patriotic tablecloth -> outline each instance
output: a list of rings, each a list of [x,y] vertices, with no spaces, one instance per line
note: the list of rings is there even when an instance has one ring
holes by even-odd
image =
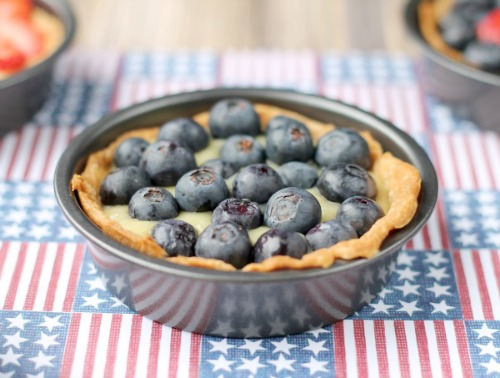
[[[134,52],[125,54],[72,50],[57,65],[52,94],[42,110],[23,129],[0,138],[0,377],[113,376],[241,377],[420,376],[500,376],[500,140],[498,134],[478,130],[477,126],[456,116],[453,111],[426,95],[421,87],[415,63],[408,56],[379,53],[315,53],[308,51],[228,51],[220,55],[209,52],[155,53]],[[219,86],[248,86],[288,88],[344,100],[379,114],[413,136],[430,155],[439,176],[440,189],[438,205],[427,225],[403,250],[389,284],[370,304],[351,317],[332,326],[288,337],[256,339],[228,339],[192,334],[157,324],[131,311],[105,289],[106,276],[99,276],[86,250],[85,240],[65,221],[53,197],[52,178],[57,159],[72,137],[104,114],[142,100],[166,94]],[[110,282],[120,293],[123,283],[119,277]],[[290,314],[299,318],[308,314]]]

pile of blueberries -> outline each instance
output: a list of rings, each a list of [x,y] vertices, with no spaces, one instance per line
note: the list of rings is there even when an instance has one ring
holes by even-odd
[[[457,0],[449,13],[439,21],[439,25],[443,39],[450,46],[463,52],[464,59],[471,64],[483,70],[500,72],[500,0]]]
[[[172,256],[180,255],[219,259],[240,268],[251,262],[260,262],[272,256],[283,255],[300,258],[308,252],[363,235],[384,212],[372,198],[376,195],[376,185],[367,171],[371,164],[368,144],[358,133],[348,129],[336,129],[323,136],[315,147],[308,128],[302,122],[286,116],[278,116],[270,120],[266,127],[266,142],[264,148],[255,137],[261,133],[260,119],[251,103],[244,99],[231,98],[218,101],[210,110],[209,127],[212,138],[225,139],[218,159],[210,160],[197,168],[194,153],[207,147],[210,138],[206,130],[190,118],[179,118],[168,121],[160,129],[157,140],[151,144],[140,138],[129,138],[118,146],[114,158],[115,169],[106,176],[100,188],[101,201],[105,205],[127,205],[130,216],[140,220],[159,221],[152,230],[152,237]],[[191,212],[213,211],[211,224],[198,237],[192,225],[175,218],[181,210]],[[319,201],[305,189],[316,186],[327,200],[341,203],[336,219],[321,223],[322,210]],[[247,230],[256,228],[264,224],[272,229],[259,238],[252,248]],[[235,175],[231,191],[224,180]],[[165,187],[175,185],[175,198]],[[273,161],[280,168],[274,169],[265,161]],[[323,168],[318,178],[318,166]]]

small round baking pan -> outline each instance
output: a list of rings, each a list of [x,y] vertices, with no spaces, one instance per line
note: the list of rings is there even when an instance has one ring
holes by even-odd
[[[0,136],[11,130],[15,129],[21,126],[31,119],[35,112],[41,108],[49,93],[53,68],[58,58],[68,47],[74,35],[76,23],[70,7],[67,1],[61,0],[36,0],[34,4],[39,7],[54,15],[63,23],[64,29],[64,37],[57,49],[44,60],[9,77],[0,81]]]
[[[97,268],[107,279],[107,286],[110,292],[125,302],[130,308],[147,317],[170,326],[193,332],[228,337],[265,337],[297,333],[326,325],[346,317],[367,304],[386,284],[399,251],[424,224],[433,210],[437,196],[437,181],[433,166],[426,154],[412,138],[386,121],[352,106],[320,97],[285,91],[261,89],[217,89],[169,96],[153,100],[116,112],[85,130],[73,140],[61,157],[56,170],[54,184],[57,200],[63,212],[71,223],[88,241],[89,251]],[[102,233],[84,214],[75,195],[70,188],[70,181],[74,173],[81,172],[89,154],[106,146],[119,135],[128,130],[162,124],[165,119],[182,116],[190,116],[209,109],[216,101],[228,97],[242,97],[254,102],[269,104],[298,112],[323,122],[331,122],[338,126],[370,131],[386,150],[417,167],[423,180],[418,209],[411,223],[389,235],[376,257],[345,262],[338,262],[328,269],[318,269],[264,273],[225,272],[182,266],[148,257],[123,245]]]
[[[500,113],[497,108],[500,103],[500,75],[480,70],[449,58],[430,46],[423,36],[419,26],[418,7],[421,0],[409,0],[405,10],[406,27],[417,44],[422,55],[421,64],[424,87],[426,91],[454,109],[460,116],[473,121],[481,128],[500,131]]]

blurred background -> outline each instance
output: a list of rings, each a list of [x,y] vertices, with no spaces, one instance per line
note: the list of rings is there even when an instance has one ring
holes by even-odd
[[[406,0],[209,0],[70,0],[78,20],[78,26],[75,46],[91,49],[197,49],[201,48],[220,49],[236,48],[333,49],[342,51],[356,49],[370,49],[404,52],[413,52],[413,47],[406,35],[402,15]]]

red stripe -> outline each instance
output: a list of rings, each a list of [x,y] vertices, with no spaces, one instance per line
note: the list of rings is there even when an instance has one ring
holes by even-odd
[[[437,153],[437,148],[435,139],[432,135],[429,139],[430,143],[430,154],[429,158],[432,160],[436,173],[438,180],[439,185],[441,188],[446,187],[446,183],[443,177],[441,170],[440,156],[438,152]]]
[[[58,285],[58,281],[60,276],[65,244],[59,244],[57,248],[56,256],[55,258],[50,280],[48,288],[44,305],[44,310],[49,311],[53,310],[56,289]]]
[[[121,77],[124,58],[120,55],[115,74],[114,82],[111,99],[110,104],[110,110],[116,110],[117,108],[117,102],[118,96],[120,89]]]
[[[464,138],[461,134],[459,137],[463,139],[464,149],[464,151],[458,151],[459,154],[465,154],[465,159],[469,168],[470,173],[472,178],[473,188],[477,190],[479,186],[478,183],[477,174],[476,176],[475,168],[473,164],[472,157],[469,144],[468,142],[468,138]],[[453,146],[455,146],[455,143],[452,143]]]
[[[122,315],[118,314],[113,314],[112,317],[110,332],[107,351],[106,362],[104,374],[105,377],[110,377],[114,375],[114,367],[117,355],[118,343],[122,319]]]
[[[181,339],[181,331],[177,329],[173,328],[171,332],[170,351],[169,375],[169,377],[173,378],[177,377],[177,373],[179,360],[180,349]]]
[[[19,251],[17,260],[11,280],[5,301],[3,309],[6,310],[11,310],[15,301],[16,296],[26,256],[27,248],[27,243],[22,243]]]
[[[135,376],[139,345],[140,343],[141,335],[142,317],[137,315],[132,317],[131,336],[129,346],[127,362],[127,372],[126,377],[133,377]]]
[[[1,243],[0,252],[0,274],[1,274],[3,270],[3,266],[5,261],[10,244],[9,242],[3,242]]]
[[[374,320],[375,341],[376,345],[377,353],[377,357],[379,368],[379,375],[383,377],[389,375],[389,367],[388,363],[386,342],[385,327],[385,321],[381,320]]]
[[[41,176],[44,180],[48,178],[47,175],[48,170],[50,165],[52,161],[52,157],[54,150],[55,141],[57,137],[57,129],[55,128],[51,128],[52,136],[51,134],[49,145],[47,150],[48,152],[45,162],[43,166],[42,172]]]
[[[190,362],[189,377],[192,378],[198,378],[199,372],[199,366],[201,347],[201,343],[202,337],[201,335],[192,333],[191,335]]]
[[[452,377],[452,372],[449,353],[449,349],[445,331],[444,322],[440,320],[441,321],[434,321],[433,323],[435,328],[437,345],[440,357],[441,363],[441,367],[443,375],[447,377]]]
[[[33,151],[30,155],[28,162],[27,162],[23,176],[23,177],[25,181],[28,177],[29,172],[31,168],[33,160],[36,155],[34,152],[39,144],[41,129],[40,127],[37,127],[35,131],[35,135],[33,139],[32,145],[30,151]]]
[[[90,326],[89,334],[87,342],[87,348],[85,358],[84,368],[83,373],[83,377],[88,377],[92,376],[93,369],[96,356],[95,356],[101,323],[102,318],[102,314],[93,314]],[[103,356],[99,356],[96,358],[103,358]]]
[[[473,314],[471,304],[470,297],[463,267],[463,261],[462,263],[460,252],[454,251],[452,255],[455,271],[457,285],[461,303],[463,316],[465,320],[469,320],[473,319]]]
[[[410,371],[407,340],[406,337],[405,326],[404,321],[398,320],[394,320],[394,326],[398,351],[398,356],[401,375],[403,377],[411,377]]]
[[[24,136],[24,132],[25,128],[22,128],[21,131],[15,134],[17,138],[15,144],[15,145],[9,166],[7,171],[6,178],[9,179],[11,178],[12,171],[16,161],[17,161],[17,157],[19,150],[21,142],[22,137]]]
[[[468,377],[474,376],[473,375],[470,356],[468,346],[468,339],[467,334],[465,328],[464,322],[460,320],[453,320],[455,331],[457,344],[457,348],[459,353],[463,376]]]
[[[460,190],[463,187],[462,178],[459,172],[460,167],[458,165],[457,159],[454,157],[456,156],[453,142],[451,139],[450,134],[448,134],[444,136],[444,138],[448,146],[452,156],[448,156],[444,158],[449,159],[452,167],[452,170],[455,176],[457,186]]]
[[[497,287],[500,287],[500,265],[499,252],[497,251],[490,251],[491,257],[492,258],[493,268],[495,272],[495,276],[497,285]],[[0,269],[1,267],[1,260],[0,262]]]
[[[494,175],[495,169],[494,170],[492,166],[492,163],[488,157],[487,151],[487,147],[485,141],[488,136],[491,137],[495,137],[491,135],[482,136],[482,134],[479,139],[481,144],[481,149],[482,151],[480,152],[483,156],[481,160],[486,167],[491,185],[491,188],[499,189],[495,187],[495,173]]]
[[[493,320],[494,318],[488,289],[484,275],[484,273],[479,255],[479,251],[474,250],[472,253],[473,262],[477,280],[480,298],[481,300],[483,313],[486,320]]]
[[[333,326],[334,350],[334,354],[335,372],[338,377],[346,377],[346,356],[344,334],[344,330],[343,321],[337,321]]]
[[[76,347],[79,334],[79,329],[81,317],[81,313],[72,313],[71,318],[70,325],[68,330],[68,334],[65,346],[61,367],[59,374],[62,377],[69,377],[71,374]]]
[[[415,249],[413,239],[412,239],[408,241],[404,248],[405,249],[411,250]]]
[[[150,348],[148,368],[147,377],[157,377],[158,365],[158,360],[160,348],[160,343],[162,335],[162,325],[157,322],[153,322],[152,325],[150,343]]]
[[[69,282],[68,281],[65,299],[63,305],[63,311],[71,311],[76,292],[78,280],[80,275],[79,275],[81,264],[83,258],[84,244],[78,244],[75,253],[72,265]]]
[[[363,320],[353,320],[354,333],[356,348],[356,353],[358,372],[358,376],[368,376],[368,369],[366,351],[366,340],[364,330],[364,324]]]
[[[424,321],[418,320],[414,322],[416,338],[417,338],[417,346],[418,348],[421,367],[422,376],[427,377],[432,376],[432,372],[430,362],[428,344]]]
[[[23,309],[26,310],[32,310],[36,297],[38,293],[37,289],[39,284],[42,268],[45,258],[46,253],[47,245],[46,243],[42,243],[38,252],[33,273],[28,290]]]
[[[427,227],[422,227],[421,232],[422,230],[422,235],[424,243],[424,248],[427,249],[432,249],[432,245],[429,232],[429,228]]]
[[[440,230],[439,234],[441,239],[441,248],[446,250],[449,249],[449,242],[448,237],[449,233],[448,232],[446,223],[443,210],[443,201],[438,196],[438,200],[436,206],[436,213],[438,217],[438,222]]]

